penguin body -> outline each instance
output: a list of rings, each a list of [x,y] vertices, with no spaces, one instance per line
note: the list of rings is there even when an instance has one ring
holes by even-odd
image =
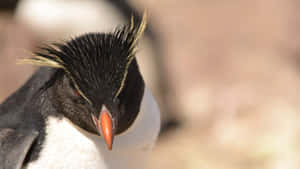
[[[68,118],[60,118],[49,116],[46,122],[47,124],[45,128],[46,136],[38,160],[28,164],[24,169],[38,169],[42,168],[49,169],[57,168],[64,169],[85,168],[90,169],[107,169],[114,168],[112,169],[122,168],[135,169],[142,168],[148,155],[156,140],[159,130],[159,125],[153,125],[160,123],[159,113],[158,108],[151,94],[148,90],[145,90],[145,94],[141,105],[142,105],[140,113],[135,122],[127,132],[121,135],[116,137],[114,144],[114,149],[111,151],[107,151],[104,139],[100,137],[89,133],[77,127]]]
[[[144,168],[144,161],[155,142],[160,130],[160,113],[156,103],[151,93],[145,85],[135,58],[136,44],[144,30],[146,18],[145,14],[142,20],[138,25],[132,20],[130,25],[118,28],[112,33],[91,33],[80,36],[63,44],[55,43],[51,46],[42,47],[40,52],[35,53],[33,58],[22,60],[22,63],[32,64],[44,67],[39,69],[28,82],[0,105],[0,168],[11,169],[35,169],[39,168],[62,169],[82,168],[89,169],[97,168],[106,169],[116,169],[121,168],[125,169]]]

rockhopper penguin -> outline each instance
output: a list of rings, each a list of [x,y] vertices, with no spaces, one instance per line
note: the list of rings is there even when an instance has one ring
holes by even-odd
[[[44,47],[31,58],[21,60],[21,63],[37,65],[42,67],[16,92],[0,105],[0,169],[135,169],[144,168],[145,161],[150,150],[156,141],[160,128],[160,112],[152,95],[145,85],[135,57],[138,41],[146,28],[146,14],[144,13],[142,20],[135,23],[133,17],[129,25],[117,28],[113,33],[89,33],[72,39],[63,43],[56,43]]]

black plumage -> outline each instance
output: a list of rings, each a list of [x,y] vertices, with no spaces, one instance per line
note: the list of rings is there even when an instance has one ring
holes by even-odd
[[[51,46],[43,47],[41,52],[34,53],[37,55],[53,61],[59,65],[56,66],[63,68],[68,73],[70,77],[79,88],[87,96],[83,96],[94,100],[99,100],[96,98],[92,98],[94,90],[104,87],[103,84],[108,85],[105,87],[112,89],[109,93],[105,93],[111,97],[116,96],[118,91],[121,87],[122,81],[127,70],[129,65],[134,58],[134,56],[136,33],[137,29],[129,30],[129,27],[123,27],[118,29],[113,33],[108,34],[100,33],[91,33],[83,35],[63,44],[55,43]],[[34,61],[41,62],[41,57],[35,57]],[[104,76],[97,76],[100,74]]]

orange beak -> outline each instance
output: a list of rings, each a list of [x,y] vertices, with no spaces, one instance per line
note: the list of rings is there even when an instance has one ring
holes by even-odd
[[[112,120],[110,116],[107,111],[105,111],[101,113],[100,118],[102,133],[106,142],[107,146],[109,150],[112,150],[113,139],[112,124]]]
[[[98,131],[104,138],[108,148],[108,150],[112,150],[113,140],[114,139],[113,130],[112,119],[108,111],[108,110],[105,109],[101,111],[99,119],[97,119],[92,113],[92,117]]]

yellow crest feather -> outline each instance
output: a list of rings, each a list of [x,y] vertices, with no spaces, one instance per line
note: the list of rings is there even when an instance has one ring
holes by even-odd
[[[17,64],[29,64],[43,67],[47,67],[60,68],[64,69],[64,67],[59,63],[47,58],[41,56],[37,56],[37,55],[32,58],[20,59],[17,61]]]
[[[147,10],[145,10],[143,14],[143,16],[140,24],[135,34],[135,39],[134,37],[133,42],[130,48],[133,52],[128,56],[128,61],[126,65],[123,77],[121,83],[120,87],[117,92],[114,98],[115,100],[121,92],[124,87],[126,78],[127,76],[129,67],[134,58],[134,54],[136,51],[136,45],[139,39],[140,39],[144,32],[146,28],[147,22]],[[132,17],[131,16],[130,31],[134,31],[134,18]]]
[[[137,30],[136,29],[135,37],[132,44],[130,48],[131,49],[134,51],[136,50],[133,48],[135,48],[138,41],[140,39],[144,32],[146,28],[147,24],[147,10],[144,10],[141,22]],[[131,20],[130,31],[131,29],[131,32],[134,27],[134,23],[133,18],[132,16]],[[127,56],[129,57],[133,56],[131,55]]]

